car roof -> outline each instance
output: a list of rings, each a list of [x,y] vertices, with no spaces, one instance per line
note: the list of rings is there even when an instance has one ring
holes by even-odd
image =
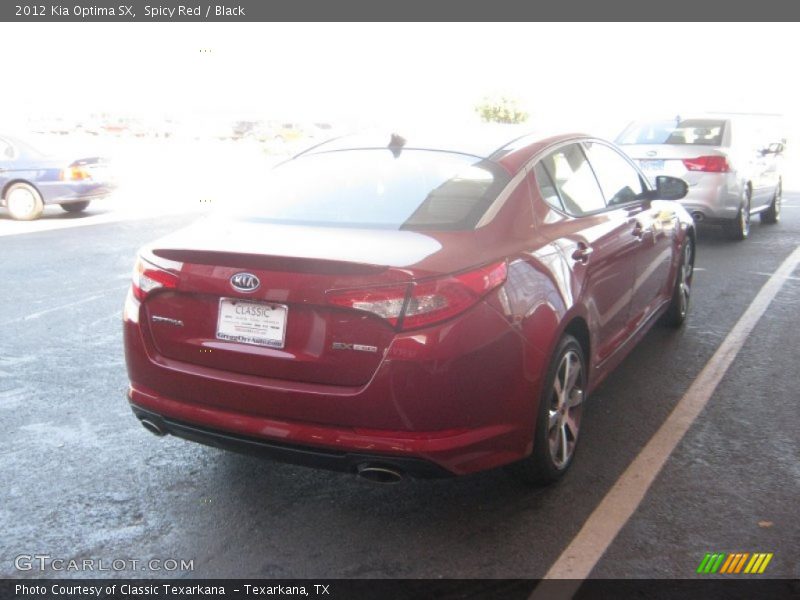
[[[517,169],[524,155],[532,156],[538,148],[560,140],[578,137],[587,137],[582,134],[566,134],[554,135],[543,130],[533,131],[528,127],[516,125],[487,125],[476,127],[414,131],[399,129],[394,132],[384,130],[346,135],[323,142],[304,151],[296,156],[348,150],[383,149],[395,147],[405,150],[429,150],[464,154],[499,163],[513,172]],[[507,160],[513,156],[516,160]]]

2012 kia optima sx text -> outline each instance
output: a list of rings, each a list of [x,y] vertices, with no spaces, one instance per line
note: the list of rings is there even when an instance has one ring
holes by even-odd
[[[687,193],[684,181],[662,175],[652,188],[633,163],[608,142],[580,135],[495,139],[495,134],[430,141],[397,135],[345,137],[322,144],[273,169],[251,203],[222,218],[207,219],[141,249],[124,312],[124,334],[132,410],[148,429],[226,448],[260,453],[285,461],[353,472],[376,481],[397,481],[405,474],[424,477],[464,474],[512,463],[521,478],[547,482],[562,476],[574,457],[585,399],[659,318],[677,327],[685,320],[692,281],[695,235],[690,215],[675,201]]]

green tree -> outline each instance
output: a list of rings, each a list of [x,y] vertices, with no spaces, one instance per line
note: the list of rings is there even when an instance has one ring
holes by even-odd
[[[511,124],[516,124],[525,122],[529,117],[528,113],[521,109],[516,100],[504,96],[497,98],[486,98],[474,108],[484,122],[491,122]]]

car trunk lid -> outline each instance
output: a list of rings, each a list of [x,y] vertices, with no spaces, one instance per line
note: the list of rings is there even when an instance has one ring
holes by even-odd
[[[435,236],[410,231],[346,229],[281,225],[253,222],[214,223],[209,221],[164,239],[148,247],[142,256],[157,265],[164,264],[178,270],[177,288],[160,290],[145,299],[146,328],[158,352],[168,358],[227,371],[270,378],[330,385],[359,386],[367,383],[379,365],[394,336],[396,330],[384,320],[372,314],[330,305],[325,296],[330,290],[401,285],[414,279],[451,271],[476,259],[473,252],[447,251]],[[244,330],[231,323],[241,317],[245,330],[254,319],[273,333],[268,335],[261,328],[249,339],[231,339],[231,333]],[[255,279],[259,283],[253,290],[238,289],[232,283],[252,284]]]
[[[717,156],[726,158],[727,154],[721,147],[693,144],[659,144],[653,145],[633,144],[620,146],[640,167],[645,175],[653,182],[658,175],[667,175],[684,179],[691,186],[703,175],[704,171],[689,169],[684,161],[691,161],[702,157]]]

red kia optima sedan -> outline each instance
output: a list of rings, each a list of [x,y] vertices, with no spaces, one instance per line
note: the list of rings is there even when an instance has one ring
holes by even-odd
[[[611,143],[583,135],[499,139],[492,135],[424,139],[398,135],[345,137],[324,143],[274,168],[250,202],[225,215],[207,219],[141,249],[124,309],[124,335],[132,410],[148,430],[294,463],[353,472],[377,482],[394,482],[406,475],[431,477],[465,474],[509,464],[526,480],[548,482],[562,476],[574,457],[585,399],[659,319],[680,327],[688,308],[695,253],[695,234],[690,216],[677,202],[687,191],[684,181],[661,175],[653,188],[634,164]]]

